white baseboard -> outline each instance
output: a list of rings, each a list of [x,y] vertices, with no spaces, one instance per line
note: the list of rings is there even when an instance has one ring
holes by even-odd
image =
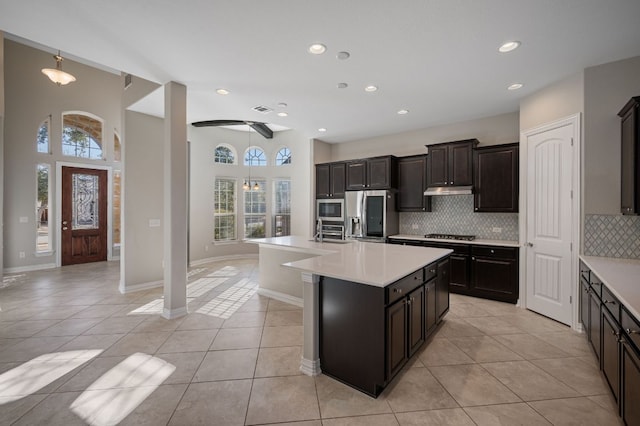
[[[172,319],[184,316],[188,314],[187,308],[185,307],[180,307],[182,308],[170,309],[164,308],[163,310],[162,317],[166,319]]]
[[[317,376],[321,374],[320,359],[313,360],[309,360],[302,357],[301,362],[300,371],[304,374],[308,376]]]
[[[4,268],[2,273],[7,274],[18,273],[36,271],[41,270],[52,269],[56,268],[56,263],[48,263],[46,264],[33,265],[18,267]]]
[[[300,307],[303,307],[303,299],[299,298],[283,293],[267,289],[262,288],[258,288],[257,293],[260,295],[264,296]]]
[[[199,266],[211,262],[222,261],[227,260],[231,260],[248,259],[246,258],[254,259],[258,259],[258,254],[239,254],[237,255],[219,256],[203,259],[191,261],[189,264],[190,267]]]
[[[123,281],[120,281],[119,290],[121,294],[126,294],[135,292],[145,290],[151,289],[163,286],[164,282],[163,280],[159,280],[161,281],[156,281],[131,285],[125,285]]]

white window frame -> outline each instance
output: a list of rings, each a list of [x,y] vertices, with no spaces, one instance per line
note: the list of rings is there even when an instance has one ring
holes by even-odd
[[[215,176],[214,181],[214,215],[213,219],[214,225],[214,230],[213,241],[215,244],[219,244],[238,241],[238,179],[234,177]],[[217,183],[222,180],[226,181],[233,182],[234,197],[233,208],[233,213],[216,213],[215,209],[216,191],[218,191],[217,187]],[[233,215],[234,219],[234,238],[230,239],[216,239],[217,218],[222,217],[228,217]]]
[[[36,235],[36,245],[35,256],[47,256],[53,254],[52,233],[52,227],[51,227],[53,215],[52,216],[51,201],[52,201],[51,180],[52,169],[51,164],[45,163],[38,163],[36,166],[36,209],[35,213]],[[39,240],[40,213],[39,208],[39,175],[41,167],[47,169],[47,216],[47,243],[46,248],[40,249]]]

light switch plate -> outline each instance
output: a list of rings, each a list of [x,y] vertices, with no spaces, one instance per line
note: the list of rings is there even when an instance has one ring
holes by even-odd
[[[500,227],[493,227],[492,230],[494,233],[500,233],[502,232],[502,228]]]
[[[28,223],[28,216],[22,216],[20,217],[19,218],[19,223]]]
[[[149,219],[149,227],[160,227],[160,219]]]

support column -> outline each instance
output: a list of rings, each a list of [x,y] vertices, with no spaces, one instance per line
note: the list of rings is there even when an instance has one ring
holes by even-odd
[[[303,288],[303,354],[301,362],[300,371],[309,376],[318,376],[321,372],[319,354],[319,284],[320,276],[302,272]]]
[[[186,297],[187,269],[187,260],[188,164],[187,129],[186,108],[186,86],[175,82],[170,82],[165,85],[164,187],[164,307],[162,316],[168,319],[179,317],[187,314]]]

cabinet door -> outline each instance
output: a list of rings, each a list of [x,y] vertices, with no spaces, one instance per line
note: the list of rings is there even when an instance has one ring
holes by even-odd
[[[600,360],[601,346],[601,342],[600,307],[601,303],[598,297],[592,293],[589,296],[589,308],[590,312],[589,317],[590,318],[589,325],[589,338],[591,345],[598,360]]]
[[[450,256],[451,267],[450,280],[450,287],[453,291],[460,290],[469,290],[469,271],[470,267],[469,262],[469,255],[453,253]]]
[[[448,173],[449,179],[449,185],[462,186],[471,185],[473,184],[472,163],[472,143],[464,143],[462,144],[453,144],[449,146],[449,151],[448,155],[449,159],[449,169]]]
[[[435,328],[437,321],[437,306],[436,283],[435,279],[428,282],[425,286],[425,337],[429,335]]]
[[[331,179],[330,184],[330,196],[333,198],[344,198],[345,187],[346,163],[332,163],[330,170]]]
[[[518,271],[517,260],[511,259],[492,257],[477,254],[472,256],[472,289],[482,295],[494,299],[514,303],[517,301],[518,295]]]
[[[622,378],[621,395],[621,409],[622,417],[626,425],[640,425],[640,392],[640,359],[625,336],[622,345],[622,363],[621,374]]]
[[[589,304],[589,284],[581,280],[580,305],[580,317],[583,328],[583,330],[588,338],[590,336],[589,327],[589,311],[590,313]]]
[[[476,149],[473,154],[474,162],[473,166],[474,172],[474,212],[518,212],[518,172],[519,168],[518,163],[518,145],[511,145]]]
[[[320,164],[316,166],[315,170],[316,188],[316,198],[330,198],[330,164]]]
[[[421,286],[409,294],[407,302],[408,306],[408,321],[409,343],[409,351],[408,356],[411,357],[421,346],[424,342],[425,338],[425,332],[424,328],[425,322],[425,293],[424,286]]]
[[[351,162],[347,163],[346,170],[346,190],[361,190],[366,188],[367,179],[366,172],[367,165],[366,164],[366,159],[361,161]]]
[[[387,333],[387,341],[386,345],[387,359],[387,364],[386,375],[387,381],[394,377],[407,361],[407,326],[406,297],[393,304],[386,309]]]
[[[601,363],[603,372],[617,404],[619,400],[620,370],[620,345],[619,341],[620,331],[620,327],[608,313],[606,309],[602,309],[602,342]]]
[[[381,158],[372,158],[367,160],[367,189],[387,189],[391,187],[391,157],[385,157]]]
[[[449,184],[448,173],[448,149],[446,145],[444,146],[429,146],[428,148],[427,165],[428,163],[427,172],[427,185],[430,187],[434,187],[445,186]]]
[[[437,270],[436,287],[437,318],[437,322],[439,322],[449,309],[449,295],[450,273],[450,268],[451,266],[449,258],[443,260],[438,262]]]
[[[637,133],[638,129],[638,107],[636,103],[635,105],[629,108],[621,118],[621,210],[622,214],[638,214],[638,204],[640,204],[637,198],[640,191],[640,183],[637,181],[640,174],[635,168],[640,166],[640,160],[638,159],[640,147],[638,142],[639,136]]]
[[[397,206],[397,211],[431,211],[431,197],[425,197],[423,194],[426,187],[426,156],[419,156],[415,157],[407,157],[398,159],[398,183]]]

